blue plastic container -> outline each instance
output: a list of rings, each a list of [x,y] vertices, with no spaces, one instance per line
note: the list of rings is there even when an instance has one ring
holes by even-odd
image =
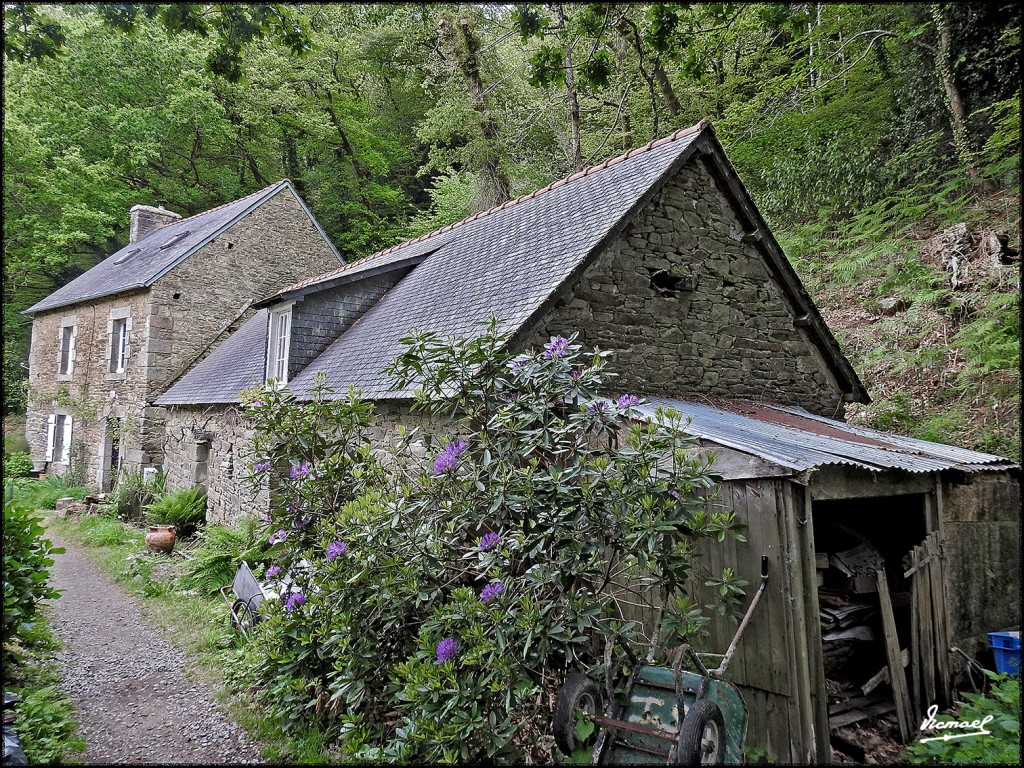
[[[1008,674],[1020,676],[1021,660],[1021,640],[1019,631],[988,632],[990,643],[995,659],[996,671],[1001,674]]]

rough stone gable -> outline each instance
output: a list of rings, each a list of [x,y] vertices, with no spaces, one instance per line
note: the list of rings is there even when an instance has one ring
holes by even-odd
[[[772,279],[755,245],[744,241],[742,224],[702,163],[692,160],[665,186],[585,272],[567,296],[543,317],[528,344],[540,345],[551,336],[579,330],[582,343],[616,351],[617,390],[684,398],[698,395],[743,398],[798,406],[832,418],[843,416],[842,391],[819,353],[801,329],[794,326],[794,315],[778,284]]]
[[[207,354],[230,325],[237,325],[241,315],[252,302],[272,294],[282,286],[337,267],[337,258],[293,195],[283,189],[158,280],[152,288],[150,341],[147,374],[154,388],[161,389],[190,368]]]

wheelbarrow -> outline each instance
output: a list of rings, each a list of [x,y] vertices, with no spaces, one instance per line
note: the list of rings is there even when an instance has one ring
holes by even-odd
[[[247,563],[242,561],[231,584],[220,588],[220,593],[229,607],[232,623],[245,635],[260,619],[258,611],[261,604],[265,599],[277,597],[274,593],[267,589],[256,579]],[[227,589],[232,591],[233,597],[228,595]]]
[[[654,645],[650,648],[646,662],[642,662],[629,645],[616,635],[608,639],[605,650],[606,695],[602,714],[602,697],[597,682],[576,672],[567,678],[557,696],[554,718],[555,743],[567,757],[581,747],[593,747],[591,762],[600,765],[662,762],[671,765],[742,764],[748,713],[737,688],[723,678],[740,640],[765,590],[768,578],[767,557],[763,555],[759,586],[725,654],[696,653],[687,641],[675,650],[672,669],[653,665]],[[625,652],[630,671],[623,685],[620,674],[619,696],[613,684],[612,652],[617,643]],[[577,729],[577,713],[581,710],[597,728],[588,738],[580,739]],[[709,669],[701,659],[709,657],[721,659],[717,667]],[[691,668],[683,669],[684,660]]]

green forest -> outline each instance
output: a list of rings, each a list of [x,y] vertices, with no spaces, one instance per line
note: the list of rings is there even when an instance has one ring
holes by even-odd
[[[850,420],[890,431],[1019,458],[1021,11],[1014,3],[921,4],[749,3],[339,4],[53,5],[10,2],[4,6],[3,309],[4,417],[23,413],[30,320],[20,312],[127,242],[130,206],[160,204],[187,217],[289,177],[347,261],[471,215],[708,117],[737,170],[873,397],[873,403],[849,408]]]

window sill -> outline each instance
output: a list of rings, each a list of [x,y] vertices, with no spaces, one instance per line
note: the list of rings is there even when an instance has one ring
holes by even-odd
[[[68,373],[64,374],[58,373],[57,376],[57,381],[68,382],[73,380],[73,373]]]
[[[117,373],[106,373],[106,380],[110,381],[121,380],[125,380],[126,376],[125,372],[121,372]]]

